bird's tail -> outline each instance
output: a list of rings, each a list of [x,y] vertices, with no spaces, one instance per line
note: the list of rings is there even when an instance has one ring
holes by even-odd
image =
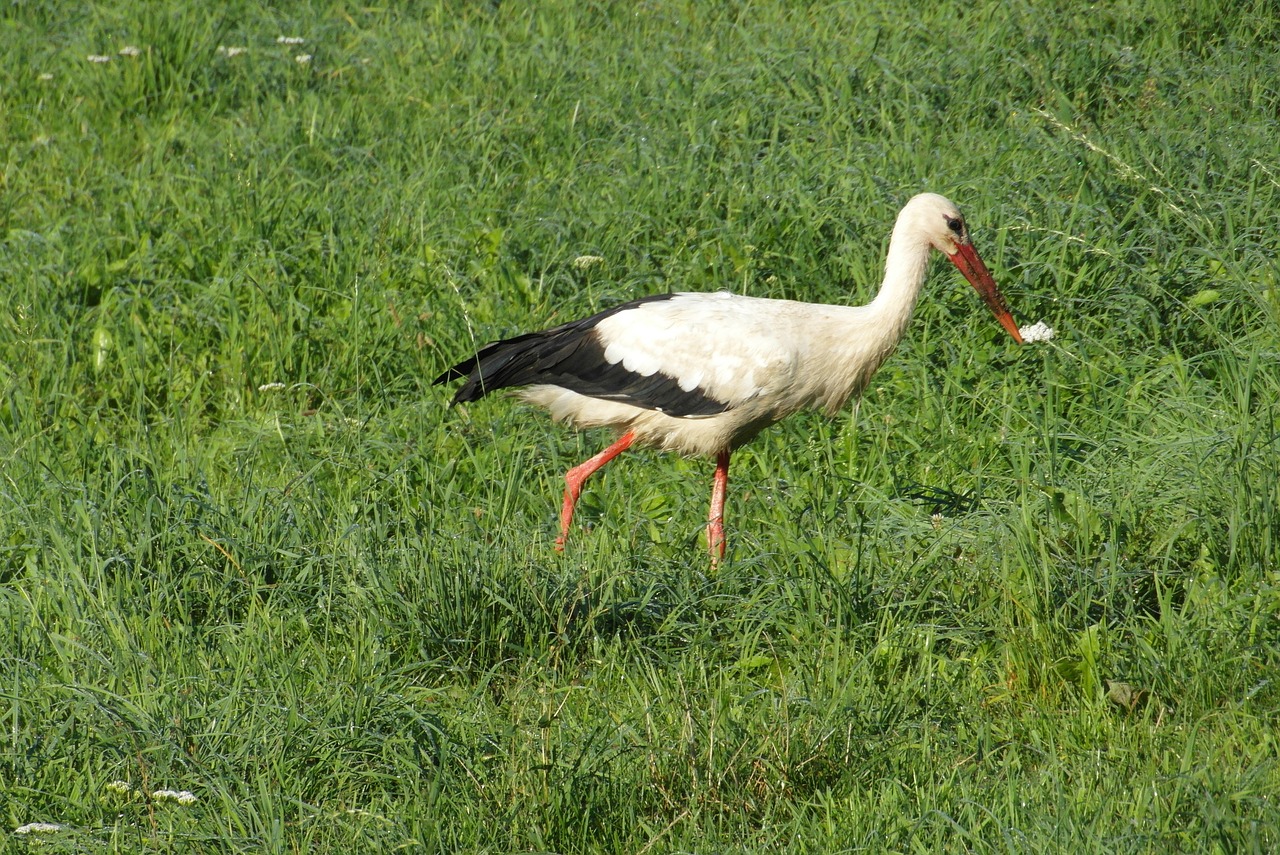
[[[498,389],[522,386],[541,381],[542,370],[565,359],[568,351],[575,350],[583,340],[578,336],[549,335],[549,331],[525,334],[485,345],[473,356],[449,368],[432,381],[434,386],[465,377],[465,382],[457,391],[452,400],[452,404],[475,401]]]

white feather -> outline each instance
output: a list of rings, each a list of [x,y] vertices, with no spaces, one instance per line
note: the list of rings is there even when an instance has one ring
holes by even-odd
[[[779,306],[787,302],[746,297],[723,293],[680,293],[668,300],[648,302],[606,318],[595,328],[605,346],[605,359],[645,376],[660,372],[674,379],[685,392],[697,389],[717,400],[736,406],[761,394],[774,381],[786,380],[794,369],[798,330],[786,323],[780,330],[777,321]]]

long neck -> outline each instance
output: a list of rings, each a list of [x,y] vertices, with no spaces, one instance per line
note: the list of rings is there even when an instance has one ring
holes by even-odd
[[[886,261],[885,277],[877,295],[867,307],[877,320],[877,327],[887,337],[890,348],[901,338],[911,317],[927,272],[931,249],[930,245],[907,233],[900,225],[893,232]]]
[[[842,307],[831,314],[827,338],[831,345],[821,356],[822,366],[812,373],[822,380],[808,404],[824,408],[829,415],[837,412],[851,395],[861,394],[875,372],[900,341],[914,309],[926,273],[931,247],[913,236],[899,225],[894,232],[887,257],[885,278],[877,295],[869,304],[859,307]]]

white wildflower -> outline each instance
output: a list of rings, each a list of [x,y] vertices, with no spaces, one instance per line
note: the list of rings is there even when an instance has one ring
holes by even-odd
[[[41,81],[52,81],[54,78],[54,74],[46,72],[39,74],[37,79]]]
[[[585,270],[598,265],[604,263],[605,259],[603,257],[595,255],[583,255],[575,258],[572,263],[575,268],[579,270]]]
[[[939,512],[934,512],[931,517],[931,525],[936,530],[940,530],[942,527],[944,519],[943,514]]]
[[[276,42],[282,45],[289,45],[293,46],[300,45],[305,43],[305,39],[301,37],[281,35],[277,37]]]
[[[131,785],[125,781],[117,780],[104,785],[104,790],[120,795],[128,795],[132,790]]]
[[[1054,338],[1055,332],[1043,322],[1038,322],[1032,325],[1020,328],[1019,332],[1025,342],[1029,343],[1050,341]]]
[[[258,388],[258,392],[271,392],[283,390],[286,388],[286,384],[281,382],[271,382],[262,384]]]
[[[248,51],[247,47],[240,46],[229,46],[219,45],[216,50],[216,54],[229,58],[237,56]]]
[[[51,834],[62,830],[63,826],[55,823],[36,822],[24,825],[19,827],[14,830],[14,834],[22,835],[33,834]]]
[[[106,55],[101,55],[91,54],[86,57],[87,61],[100,64],[104,63],[108,63],[111,61],[111,57]]]
[[[162,790],[152,792],[152,798],[158,801],[173,801],[183,805],[190,805],[197,801],[197,797],[193,793],[186,791]]]
[[[141,52],[138,47],[132,45],[128,45],[121,48],[118,52],[121,56],[130,57],[135,57],[139,56]]]
[[[296,62],[300,64],[305,64],[310,62],[313,58],[311,54],[301,54],[294,57]]]

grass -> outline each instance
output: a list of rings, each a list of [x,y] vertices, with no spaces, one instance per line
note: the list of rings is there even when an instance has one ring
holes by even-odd
[[[0,558],[0,810],[13,851],[932,852],[1266,852],[1280,847],[1280,576],[1277,572],[1280,295],[1279,19],[1265,2],[893,4],[424,4],[409,10],[316,3],[271,7],[246,0],[212,15],[177,4],[10,4],[0,28]],[[805,414],[771,429],[735,458],[728,560],[711,574],[700,539],[710,464],[641,451],[590,484],[565,556],[552,552],[560,474],[607,439],[571,433],[502,398],[454,410],[429,379],[481,342],[666,289],[719,289],[820,301],[865,302],[873,293],[896,208],[923,188],[956,198],[1021,323],[1043,319],[1059,331],[1053,344],[1016,348],[940,262],[907,337],[856,410],[833,421]],[[190,806],[151,796],[161,788],[193,792]],[[32,821],[60,824],[54,833],[15,833]]]

